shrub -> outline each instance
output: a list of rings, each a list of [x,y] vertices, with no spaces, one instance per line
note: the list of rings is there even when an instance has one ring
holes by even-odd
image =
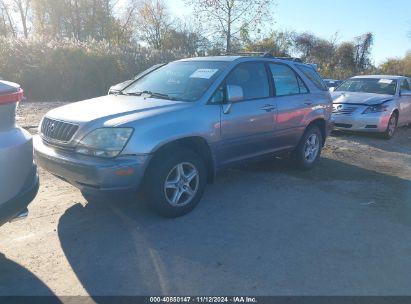
[[[0,38],[0,78],[20,83],[24,89],[27,97],[32,100],[63,100],[67,101],[84,99],[99,96],[106,94],[110,86],[131,78],[148,67],[161,62],[166,62],[185,57],[184,54],[168,51],[158,51],[145,48],[138,45],[130,45],[119,47],[114,47],[104,42],[89,42],[85,43],[76,41],[53,41],[46,43],[36,40],[17,40]]]

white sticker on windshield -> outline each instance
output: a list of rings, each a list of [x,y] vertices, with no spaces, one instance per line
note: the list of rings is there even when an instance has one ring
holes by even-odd
[[[394,80],[388,79],[381,79],[380,78],[379,83],[387,84],[391,84],[393,81]]]
[[[194,73],[190,75],[190,78],[198,78],[209,79],[219,70],[217,69],[197,69]]]

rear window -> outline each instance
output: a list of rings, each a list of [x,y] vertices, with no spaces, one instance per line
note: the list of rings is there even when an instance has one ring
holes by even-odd
[[[306,77],[310,79],[315,86],[319,89],[323,91],[328,91],[328,87],[327,86],[321,77],[313,67],[304,65],[297,65],[297,67]]]

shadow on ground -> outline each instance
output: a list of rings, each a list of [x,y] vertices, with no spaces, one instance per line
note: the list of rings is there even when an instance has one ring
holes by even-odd
[[[388,152],[409,153],[411,152],[411,127],[402,127],[397,129],[396,133],[393,138],[389,140],[382,138],[379,134],[375,133],[367,133],[343,131],[332,131],[332,137],[339,139],[344,139],[349,141],[368,145],[375,148],[383,150]]]
[[[47,296],[47,301],[50,303],[60,303],[53,293],[42,281],[29,271],[25,268],[19,265],[11,260],[6,258],[4,254],[0,253],[0,297],[9,296],[28,296],[32,295],[41,296]],[[10,290],[13,290],[13,294],[10,293]],[[13,300],[12,298],[8,300]]]
[[[59,219],[58,232],[62,247],[73,270],[90,295],[256,295],[411,295],[411,182],[324,158],[317,168],[309,172],[301,172],[290,169],[283,161],[265,162],[224,171],[219,176],[215,184],[209,186],[200,205],[189,215],[174,220],[160,218],[146,208],[141,199],[101,201],[74,205]]]

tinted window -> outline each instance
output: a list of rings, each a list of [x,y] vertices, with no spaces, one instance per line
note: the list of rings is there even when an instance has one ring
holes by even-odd
[[[297,76],[298,82],[299,82],[300,92],[302,94],[308,93],[309,92],[306,86],[303,81],[302,81],[300,77]]]
[[[287,66],[282,64],[270,64],[270,68],[273,78],[275,85],[276,92],[276,96],[293,95],[303,93],[307,93],[308,91],[301,79],[297,76],[293,70]]]
[[[144,76],[136,81],[122,92],[126,94],[135,94],[147,91],[166,95],[171,99],[186,101],[194,101],[200,98],[215,80],[228,63],[224,62],[202,61],[181,61],[167,64]]]
[[[245,63],[238,66],[231,72],[226,81],[226,85],[233,85],[242,87],[244,99],[251,99],[264,98],[269,97],[269,84],[267,74],[263,63]]]
[[[401,90],[410,90],[410,86],[408,81],[406,80],[408,79],[405,79],[401,81]]]
[[[304,65],[297,65],[298,69],[308,78],[312,81],[315,86],[321,90],[326,91],[328,90],[327,86],[324,82],[321,77],[313,67]]]

